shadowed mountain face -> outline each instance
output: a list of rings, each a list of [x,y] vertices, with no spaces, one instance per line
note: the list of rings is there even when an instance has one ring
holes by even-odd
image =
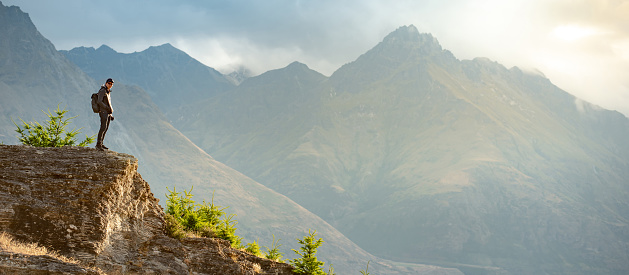
[[[194,201],[214,201],[217,205],[230,206],[227,212],[237,214],[238,228],[237,234],[245,238],[246,243],[256,240],[262,246],[270,246],[274,234],[281,242],[285,260],[294,258],[291,248],[298,248],[297,238],[301,238],[312,228],[327,242],[319,249],[320,257],[328,266],[331,262],[339,273],[348,274],[355,272],[372,259],[371,269],[380,274],[460,274],[459,270],[423,265],[406,265],[399,267],[394,263],[380,260],[360,248],[327,223],[286,197],[277,193],[214,159],[192,143],[176,129],[170,125],[163,114],[145,91],[137,86],[128,86],[119,78],[112,90],[111,98],[116,113],[104,142],[111,150],[131,154],[138,159],[139,171],[163,205],[167,187],[175,187],[180,191],[184,189],[189,190],[193,186]],[[59,53],[50,42],[39,34],[28,16],[16,7],[6,7],[0,4],[0,82],[0,141],[6,144],[17,144],[15,127],[9,118],[43,122],[47,119],[39,110],[54,109],[58,103],[67,107],[71,116],[77,115],[70,127],[83,127],[81,132],[90,135],[96,134],[99,126],[98,117],[90,110],[90,95],[98,90],[100,85]],[[304,81],[303,85],[315,85]]]
[[[421,34],[412,26],[398,28],[372,49],[327,78],[298,63],[248,79],[231,92],[179,110],[174,123],[186,136],[217,159],[294,200],[323,218],[368,251],[377,255],[401,261],[448,264],[473,272],[499,267],[516,274],[547,273],[623,273],[629,270],[626,248],[628,244],[629,190],[629,120],[619,113],[605,110],[578,99],[559,89],[543,76],[526,73],[517,68],[508,69],[488,59],[458,60],[429,34]]]
[[[185,53],[168,44],[152,47],[140,52],[136,52],[128,54],[118,53],[104,44],[97,49],[82,47],[75,48],[69,51],[61,51],[66,57],[77,65],[94,79],[103,80],[110,77],[122,83],[131,84],[140,86],[147,91],[153,100],[162,111],[166,112],[183,104],[193,102],[220,94],[234,86],[230,80],[219,72],[202,64]]]

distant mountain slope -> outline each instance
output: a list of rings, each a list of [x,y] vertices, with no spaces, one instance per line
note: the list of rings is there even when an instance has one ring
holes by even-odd
[[[8,144],[17,142],[14,124],[10,120],[20,122],[19,117],[27,121],[37,120],[43,122],[46,117],[40,110],[54,109],[61,103],[61,109],[68,104],[67,98],[78,100],[83,99],[84,104],[72,104],[70,115],[81,115],[73,121],[80,125],[86,125],[89,120],[87,116],[92,112],[89,106],[89,94],[97,88],[93,80],[58,52],[50,42],[40,34],[30,20],[29,16],[25,14],[17,7],[6,7],[0,4],[0,141]],[[87,125],[84,132],[93,132]]]
[[[194,102],[220,94],[233,87],[231,80],[212,68],[206,66],[169,44],[151,47],[141,52],[136,52],[128,54],[119,53],[104,44],[97,49],[82,47],[75,48],[69,51],[60,51],[70,60],[75,63],[89,75],[93,78],[99,80],[104,80],[110,77],[122,83],[138,85],[147,91],[155,103],[165,112],[177,107],[185,103]]]
[[[269,71],[259,76],[247,79],[238,88],[236,92],[232,92],[219,96],[216,100],[209,99],[192,106],[206,105],[191,112],[190,106],[186,106],[169,116],[175,118],[173,124],[185,124],[185,127],[193,137],[205,136],[197,144],[204,148],[219,148],[224,151],[231,151],[246,155],[259,171],[263,171],[273,164],[269,159],[275,157],[266,153],[276,154],[279,150],[286,154],[295,149],[285,143],[297,139],[307,131],[313,122],[305,120],[301,113],[311,109],[310,104],[316,94],[312,93],[312,87],[316,87],[328,78],[310,69],[304,64],[294,62],[285,68]],[[268,144],[274,141],[283,141],[276,144],[284,146],[268,152],[268,148],[260,147],[259,144]],[[206,109],[224,110],[222,112],[214,111],[208,113]],[[215,132],[211,125],[221,125]],[[265,136],[257,136],[260,132],[265,132]]]
[[[528,74],[517,68],[508,69],[488,59],[458,60],[429,34],[420,34],[414,26],[405,26],[391,33],[380,43],[355,61],[340,67],[330,78],[316,77],[316,73],[296,69],[294,65],[249,79],[231,92],[182,109],[174,123],[186,136],[217,159],[287,196],[325,219],[371,253],[392,259],[411,262],[436,263],[460,267],[464,271],[487,273],[494,266],[515,274],[552,273],[559,274],[624,273],[629,271],[629,257],[624,248],[629,245],[629,202],[625,199],[629,194],[629,120],[619,113],[605,110],[578,99],[559,89],[543,76]]]
[[[214,159],[196,146],[171,125],[146,92],[137,86],[129,86],[119,79],[112,89],[115,119],[111,124],[105,142],[112,150],[134,155],[138,159],[140,167],[139,172],[150,184],[155,196],[165,202],[166,187],[176,187],[179,192],[194,186],[193,193],[197,202],[213,200],[218,205],[231,207],[226,212],[237,214],[238,228],[237,234],[244,237],[247,242],[257,241],[262,246],[271,246],[272,234],[281,239],[285,260],[294,258],[291,248],[298,249],[297,238],[303,238],[309,229],[316,230],[325,241],[317,256],[328,264],[333,263],[337,272],[346,274],[358,271],[371,259],[370,268],[381,274],[460,274],[459,270],[423,265],[407,265],[400,267],[377,258],[361,249],[324,221],[286,197],[275,192]],[[1,141],[7,144],[16,144],[14,127],[9,118],[21,117],[28,121],[34,119],[44,122],[40,109],[54,108],[59,101],[70,110],[69,115],[79,115],[71,126],[84,127],[81,131],[89,135],[95,134],[99,126],[97,116],[90,111],[89,97],[100,85],[70,62],[47,40],[39,34],[28,16],[17,7],[6,7],[0,4],[0,40],[3,46],[0,50],[0,121]]]

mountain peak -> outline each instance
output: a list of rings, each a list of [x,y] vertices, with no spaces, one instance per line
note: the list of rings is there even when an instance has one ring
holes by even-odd
[[[260,75],[255,77],[248,78],[242,83],[249,83],[246,85],[254,85],[257,83],[263,82],[269,79],[279,78],[280,79],[284,79],[284,81],[293,81],[296,79],[302,79],[299,81],[306,81],[303,83],[319,83],[327,77],[316,71],[311,69],[306,65],[300,62],[294,61],[285,67],[273,70],[268,71]]]
[[[288,69],[309,69],[309,67],[307,65],[297,61],[295,61],[291,63],[285,68]]]
[[[173,46],[169,43],[167,43],[157,46],[151,46],[146,50],[152,49],[169,50],[173,50],[180,51],[180,50]]]
[[[93,52],[97,50],[93,47],[89,47],[81,46],[80,47],[76,47],[70,50],[71,51],[88,52]],[[66,51],[64,50],[59,50],[62,51]]]
[[[423,47],[427,46],[432,49],[440,51],[443,50],[437,39],[429,33],[420,33],[417,28],[413,24],[408,26],[402,26],[392,32],[383,39],[383,44],[391,44],[410,43],[415,45],[419,45]]]
[[[144,54],[155,54],[169,56],[185,56],[186,59],[193,59],[192,57],[185,52],[175,47],[169,43],[167,43],[157,46],[152,46],[139,53]]]
[[[170,48],[174,49],[176,48],[169,43],[164,43],[166,44],[163,44],[159,46],[156,47],[160,47],[165,48]]]
[[[4,6],[0,1],[0,26],[4,26],[0,30],[0,34],[3,43],[2,48],[8,48],[8,43],[13,44],[18,44],[22,43],[26,44],[37,43],[45,43],[51,46],[53,45],[40,34],[30,18],[29,14],[24,12],[17,6]]]
[[[428,33],[419,33],[418,29],[413,25],[402,26],[387,35],[380,43],[357,59],[353,62],[346,64],[333,73],[331,77],[333,83],[338,79],[343,79],[342,82],[347,81],[347,77],[356,77],[352,81],[359,83],[368,83],[390,73],[394,73],[401,64],[412,64],[418,62],[425,63],[425,61],[436,62],[440,64],[450,64],[456,59],[448,50],[443,50],[437,39]],[[350,89],[356,92],[363,90],[360,88],[352,88],[342,83],[338,83],[338,89]]]
[[[385,37],[385,40],[390,37],[418,37],[420,34],[418,30],[413,24],[406,26],[406,25],[398,27],[397,29]]]
[[[326,78],[322,74],[310,68],[305,64],[297,61],[294,61],[287,66],[278,70],[279,71],[281,71],[286,74],[290,75],[299,76],[297,75],[304,76],[309,76],[308,78],[312,77],[318,81],[322,79],[320,78]]]
[[[25,26],[32,30],[36,28],[35,27],[31,20],[29,15],[21,10],[18,6],[4,6],[0,1],[0,23],[4,23],[1,25],[5,26],[14,25],[12,26],[18,25]]]
[[[118,53],[115,50],[108,46],[104,44],[97,49],[95,50],[101,53]]]

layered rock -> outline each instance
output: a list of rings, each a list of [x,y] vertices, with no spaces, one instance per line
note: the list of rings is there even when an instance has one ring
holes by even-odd
[[[153,195],[148,184],[137,171],[138,162],[133,156],[114,152],[104,152],[81,147],[42,148],[0,145],[0,230],[7,232],[18,240],[37,243],[57,251],[62,255],[76,259],[85,265],[96,267],[108,274],[158,273],[163,274],[292,274],[290,265],[259,258],[245,252],[231,248],[229,242],[219,239],[189,238],[179,241],[164,234],[164,212]],[[5,257],[0,262],[0,267],[9,270],[17,265]],[[22,255],[8,258],[27,257]]]

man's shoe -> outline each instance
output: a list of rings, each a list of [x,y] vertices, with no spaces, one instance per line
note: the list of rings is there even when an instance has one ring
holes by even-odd
[[[107,147],[103,144],[104,145],[99,146],[102,148],[106,150],[110,149]]]
[[[96,149],[100,151],[104,151],[105,150],[101,144],[97,144],[95,147]]]

